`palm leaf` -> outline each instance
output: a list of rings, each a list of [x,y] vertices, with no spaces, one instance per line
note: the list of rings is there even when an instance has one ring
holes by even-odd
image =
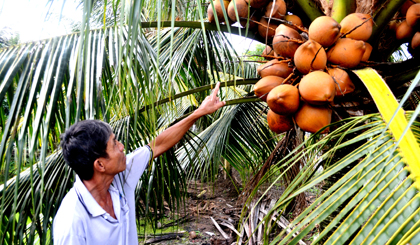
[[[245,89],[249,92],[250,87],[240,84],[252,84],[257,81],[238,81],[238,75],[247,78],[255,75],[255,66],[250,64],[239,64],[225,60],[237,60],[236,55],[231,46],[226,45],[226,36],[215,32],[182,28],[164,30],[158,35],[149,35],[140,28],[136,33],[125,27],[113,27],[97,30],[90,30],[88,22],[83,22],[80,33],[26,44],[1,50],[0,58],[1,94],[3,103],[8,105],[0,109],[2,130],[0,152],[4,181],[1,191],[1,210],[0,219],[2,223],[1,236],[6,243],[32,243],[37,239],[46,244],[51,238],[48,232],[52,220],[62,198],[71,186],[72,174],[64,164],[58,145],[60,134],[73,123],[80,120],[98,118],[109,122],[115,132],[124,144],[127,152],[147,143],[160,131],[199,104],[217,80],[225,81],[224,86],[238,86],[222,91],[222,97],[232,99],[231,104],[247,102],[239,91]],[[185,181],[183,171],[174,156],[169,153],[156,163],[157,168],[146,171],[137,193],[143,204],[153,206],[156,214],[166,200],[171,207],[179,207]],[[203,130],[224,114],[220,113],[209,119],[202,120],[196,125]],[[89,16],[91,5],[85,1],[84,15]],[[137,210],[147,213],[145,206],[140,205]],[[14,177],[9,174],[14,168],[17,172]],[[162,191],[150,192],[152,186]],[[208,46],[203,45],[204,38],[208,40]],[[218,157],[223,151],[217,150]],[[138,22],[140,26],[146,24]]]
[[[415,112],[406,112],[407,119],[395,100],[390,99],[391,93],[377,73],[371,70],[355,71],[366,85],[381,113],[348,119],[329,126],[336,129],[322,139],[317,135],[313,136],[303,145],[290,154],[288,158],[280,161],[271,173],[267,175],[263,181],[273,180],[274,175],[278,180],[284,173],[279,169],[288,167],[305,158],[307,165],[286,190],[264,220],[264,222],[271,222],[271,216],[274,212],[282,213],[291,199],[340,172],[346,173],[340,178],[334,180],[333,184],[317,199],[289,224],[291,231],[288,235],[283,230],[270,244],[296,244],[308,234],[315,231],[320,223],[327,221],[327,225],[312,243],[339,244],[349,243],[354,244],[403,244],[416,241],[420,208],[418,200],[417,174],[419,163],[418,155],[419,129],[420,124],[415,121],[420,110],[418,107]],[[355,149],[337,161],[333,159],[338,152],[351,148]],[[407,94],[410,94],[420,79],[418,74]],[[320,166],[325,167],[323,172],[314,172]]]

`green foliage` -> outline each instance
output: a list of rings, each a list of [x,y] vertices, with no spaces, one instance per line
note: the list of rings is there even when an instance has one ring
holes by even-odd
[[[261,44],[257,44],[254,50],[249,50],[244,54],[247,56],[246,60],[257,61],[263,61],[266,60],[262,57],[259,56],[262,55],[262,54],[266,46],[267,45]]]
[[[58,147],[60,134],[73,123],[86,119],[99,119],[109,122],[124,145],[127,153],[149,142],[160,132],[197,107],[206,96],[216,81],[222,81],[221,98],[228,101],[228,106],[213,115],[201,119],[180,144],[152,164],[140,181],[136,191],[138,216],[157,221],[158,211],[162,211],[165,200],[174,211],[180,207],[187,177],[212,175],[223,157],[244,176],[257,172],[276,145],[276,139],[266,126],[264,104],[251,96],[256,74],[255,65],[245,62],[234,52],[233,44],[229,43],[223,32],[234,33],[250,37],[254,36],[250,30],[216,24],[212,25],[206,22],[206,1],[111,1],[82,1],[84,19],[78,27],[79,33],[0,49],[0,126],[1,130],[0,165],[5,184],[0,187],[0,240],[5,244],[47,244],[51,242],[51,223],[63,197],[72,185],[74,175],[65,165]],[[342,213],[348,214],[364,197],[365,191],[373,182],[363,186],[366,174],[372,174],[371,167],[389,170],[393,163],[382,161],[375,163],[353,157],[334,162],[332,156],[335,151],[363,141],[360,156],[373,149],[367,142],[380,144],[379,149],[395,143],[390,135],[378,136],[384,126],[378,114],[340,121],[339,130],[320,140],[315,135],[302,146],[291,153],[291,157],[278,163],[273,171],[278,179],[284,178],[284,172],[295,159],[304,158],[308,164],[280,199],[274,210],[281,211],[293,196],[308,190],[324,179],[346,166],[355,165],[354,171],[345,178],[358,183],[357,189],[341,181],[342,186],[336,187],[322,194],[319,202],[306,211],[294,222],[304,235],[329,213],[328,205],[337,205],[346,201],[340,194],[358,196]],[[378,9],[374,36],[380,34],[402,0],[389,2],[391,8]],[[300,6],[310,20],[322,14],[315,4],[300,0],[293,2]],[[407,224],[401,225],[400,233],[418,234],[417,210],[410,220],[415,221],[410,231]],[[401,170],[392,184],[401,192],[405,170]],[[322,164],[327,170],[319,175],[313,175],[313,170]],[[261,54],[263,45],[246,55]],[[401,200],[410,204],[417,205],[417,201]],[[403,210],[414,210],[412,206],[405,205]],[[359,134],[353,138],[345,138],[351,134]],[[318,239],[327,236],[324,231]],[[339,217],[332,224],[339,224]],[[282,232],[274,243],[280,240]],[[12,179],[10,173],[17,174]]]

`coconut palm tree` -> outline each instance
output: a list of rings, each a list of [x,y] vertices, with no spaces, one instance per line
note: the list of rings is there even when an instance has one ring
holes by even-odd
[[[203,100],[216,81],[222,81],[221,97],[227,101],[227,106],[215,114],[199,121],[181,144],[151,165],[138,184],[137,192],[139,216],[159,217],[165,200],[173,210],[179,207],[187,176],[212,175],[223,157],[242,173],[257,173],[263,162],[280,149],[275,145],[281,137],[275,137],[268,129],[264,118],[266,106],[252,94],[252,86],[257,80],[254,64],[245,62],[234,50],[225,33],[238,34],[257,40],[265,41],[248,28],[240,28],[219,23],[211,24],[206,21],[206,11],[209,4],[213,8],[214,4],[203,1],[109,1],[103,4],[99,1],[83,1],[83,18],[79,33],[14,46],[0,50],[0,99],[3,105],[0,111],[1,140],[0,144],[1,170],[5,177],[1,191],[0,234],[4,243],[48,243],[51,239],[51,222],[62,198],[71,186],[74,175],[64,163],[58,144],[60,135],[71,124],[84,119],[99,119],[109,122],[128,152],[148,142],[162,130],[190,112]],[[344,175],[339,183],[365,176],[355,170],[370,171],[369,167],[354,165],[355,161],[366,155],[366,160],[360,161],[377,167],[388,166],[388,161],[373,162],[371,152],[380,153],[382,160],[389,157],[380,150],[388,144],[393,144],[399,139],[393,133],[381,131],[390,120],[381,113],[337,122],[337,130],[319,141],[317,133],[301,146],[303,150],[275,164],[270,174],[277,170],[284,175],[287,164],[304,156],[306,164],[305,171],[292,181],[287,190],[270,212],[282,211],[293,197],[342,169],[348,170],[349,176]],[[355,10],[372,13],[376,24],[370,41],[374,45],[373,61],[385,61],[401,45],[396,40],[382,44],[388,32],[387,24],[405,1],[379,1],[372,3],[349,0],[334,1],[327,5],[322,1],[287,1],[290,11],[303,17],[304,22],[308,23],[320,15],[333,13],[333,17],[339,20]],[[419,63],[413,58],[402,62],[372,63],[398,97],[408,91],[404,85],[410,82],[418,71]],[[327,208],[309,208],[292,225],[303,223],[294,229],[303,232],[294,241],[307,233],[329,213],[332,193],[364,193],[362,186],[332,186],[318,202]],[[338,163],[330,160],[341,148],[351,152],[351,143],[365,140],[371,144],[355,151],[363,151],[365,155],[349,155]],[[360,202],[356,198],[324,232],[333,231],[342,217],[350,216],[348,210],[358,209]],[[406,202],[415,205],[413,188],[408,196],[403,188],[411,188],[406,184],[400,186],[397,179],[394,186]],[[416,234],[417,224],[414,215],[401,231]],[[377,111],[359,100],[352,101],[358,106],[343,110]],[[381,222],[388,227],[396,224],[393,217]],[[416,173],[407,167],[401,180]],[[322,163],[325,169],[320,175],[313,171]],[[364,75],[370,71],[358,72],[363,82],[368,80]],[[312,217],[302,222],[304,215],[311,211]],[[357,95],[361,98],[371,97],[362,91]],[[375,207],[383,207],[389,199],[385,199]],[[265,175],[260,181],[272,180]],[[409,95],[415,94],[415,90],[409,90]],[[403,166],[413,166],[404,161]],[[409,234],[403,239],[412,239]]]

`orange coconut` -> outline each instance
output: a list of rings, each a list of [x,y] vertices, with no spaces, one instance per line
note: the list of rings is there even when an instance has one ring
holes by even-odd
[[[411,45],[412,49],[417,50],[420,45],[420,32],[416,32],[413,37],[411,43]]]
[[[340,36],[340,32],[341,28],[340,24],[331,17],[327,16],[322,16],[317,18],[313,21],[309,27],[308,33],[309,35],[309,39],[310,39],[314,40],[320,44],[324,47],[328,47],[335,43],[338,39]]]
[[[283,115],[287,115],[292,114],[298,110],[299,104],[299,94],[298,90],[295,86],[288,84],[282,84],[272,89],[268,95],[267,100],[267,104],[271,110],[279,114]]]
[[[271,20],[269,25],[267,20],[265,20],[267,19],[263,17],[259,20],[260,24],[258,24],[258,32],[261,37],[270,39],[273,38],[276,32],[277,31],[275,31],[278,25],[272,20]]]
[[[303,39],[302,38],[298,32],[292,28],[287,26],[283,24],[280,24],[276,29],[275,36],[273,39],[273,48],[274,50],[279,56],[292,58],[294,55],[297,49],[300,45],[300,43],[295,41],[300,41]]]
[[[216,1],[213,1],[214,7],[216,11],[216,15],[219,21],[220,22],[224,22],[226,21],[223,14],[223,10],[222,3],[224,4],[224,7],[227,14],[227,10],[229,3],[229,1],[227,0],[222,1],[218,0],[214,0]],[[212,7],[210,3],[207,10],[209,22],[214,23],[215,23],[215,16],[213,12],[213,8]]]
[[[416,3],[418,4],[414,4],[410,7],[409,8],[407,12],[406,17],[407,24],[408,24],[415,29],[418,30],[420,26],[420,3]]]
[[[270,46],[266,45],[265,49],[263,51],[262,55],[265,56],[276,56],[274,51]],[[271,60],[274,58],[267,57],[263,57],[267,60]]]
[[[347,38],[340,38],[332,48],[327,51],[327,57],[329,62],[348,68],[352,68],[357,66],[360,62],[366,49],[365,42]]]
[[[269,0],[247,0],[248,3],[249,1],[250,6],[257,9],[261,8],[267,5],[267,4]]]
[[[270,18],[283,19],[286,14],[286,4],[284,0],[275,0],[274,4],[273,1],[270,1],[266,7],[265,16],[269,17]]]
[[[407,11],[409,8],[410,7],[414,4],[416,3],[420,3],[420,0],[407,0],[402,6],[400,10],[400,12],[402,16],[406,16]]]
[[[362,61],[368,61],[369,59],[373,48],[369,43],[365,42],[365,48],[366,48],[361,60]]]
[[[280,115],[276,113],[271,110],[269,110],[267,114],[267,120],[269,128],[274,132],[278,134],[285,132],[293,128],[293,121],[292,117],[285,115]]]
[[[244,0],[235,0],[236,4],[236,8],[238,13],[239,21],[237,20],[235,10],[235,5],[233,1],[230,2],[228,6],[228,15],[231,20],[235,22],[239,22],[240,20],[241,26],[244,22],[246,23],[246,18],[249,18],[248,17],[248,5],[246,1]],[[245,18],[245,19],[243,19],[241,18]]]
[[[296,67],[301,73],[306,74],[314,70],[321,70],[325,69],[327,62],[327,56],[325,51],[323,47],[317,42],[312,40],[308,40],[308,41],[301,45],[299,47],[296,51],[294,57],[294,62]]]
[[[295,121],[300,128],[305,131],[309,132],[314,133],[331,123],[331,119],[332,111],[326,106],[314,106],[307,103],[302,103],[301,108],[297,111],[295,115],[294,114]],[[322,133],[326,133],[330,130],[327,128],[322,131]]]
[[[293,24],[294,25],[298,26],[303,27],[303,23],[299,16],[295,15],[287,15],[284,17],[284,21],[285,20]],[[290,26],[295,29],[297,29],[293,26]]]
[[[335,97],[341,97],[354,91],[355,87],[350,78],[348,74],[348,73],[341,69],[337,68],[333,68],[328,70],[328,73],[332,76],[335,83],[336,92]]]
[[[354,39],[359,40],[367,41],[370,37],[372,33],[373,23],[373,19],[372,21],[371,15],[367,14],[357,13],[353,13],[348,15],[340,22],[341,28],[341,33],[343,34],[347,34],[346,37]]]
[[[252,14],[251,14],[249,22],[246,20],[240,23],[245,27],[246,27],[246,26],[248,22],[248,28],[251,29],[256,29],[257,25],[257,21],[258,22],[260,18],[255,14],[255,12]]]
[[[395,36],[396,34],[396,39],[404,41],[406,41],[410,40],[415,32],[412,26],[409,25],[406,20],[404,20],[397,26]]]
[[[320,105],[332,102],[334,99],[335,93],[335,84],[333,78],[328,74],[322,71],[315,71],[310,73],[302,78],[299,84],[299,92],[303,100],[311,104]]]
[[[257,97],[260,97],[261,100],[266,101],[268,94],[272,89],[282,84],[284,78],[279,77],[275,76],[266,76],[258,81],[254,86],[254,92]]]
[[[289,67],[289,64],[286,62],[281,62],[276,59],[275,59],[268,62],[257,67],[257,73],[263,78],[267,76],[276,76],[285,78],[290,75],[293,71],[293,67]]]

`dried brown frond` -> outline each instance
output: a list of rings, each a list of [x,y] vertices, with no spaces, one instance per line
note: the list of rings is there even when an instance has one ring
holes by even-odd
[[[320,0],[321,3],[324,10],[325,15],[327,16],[331,16],[333,3],[335,1],[331,0]]]
[[[325,13],[325,9],[323,3],[325,0],[312,0],[312,1],[318,9],[319,9],[323,12]]]
[[[372,15],[377,12],[382,8],[388,4],[391,0],[357,0],[356,3],[357,4],[356,13],[372,14],[370,15]]]

